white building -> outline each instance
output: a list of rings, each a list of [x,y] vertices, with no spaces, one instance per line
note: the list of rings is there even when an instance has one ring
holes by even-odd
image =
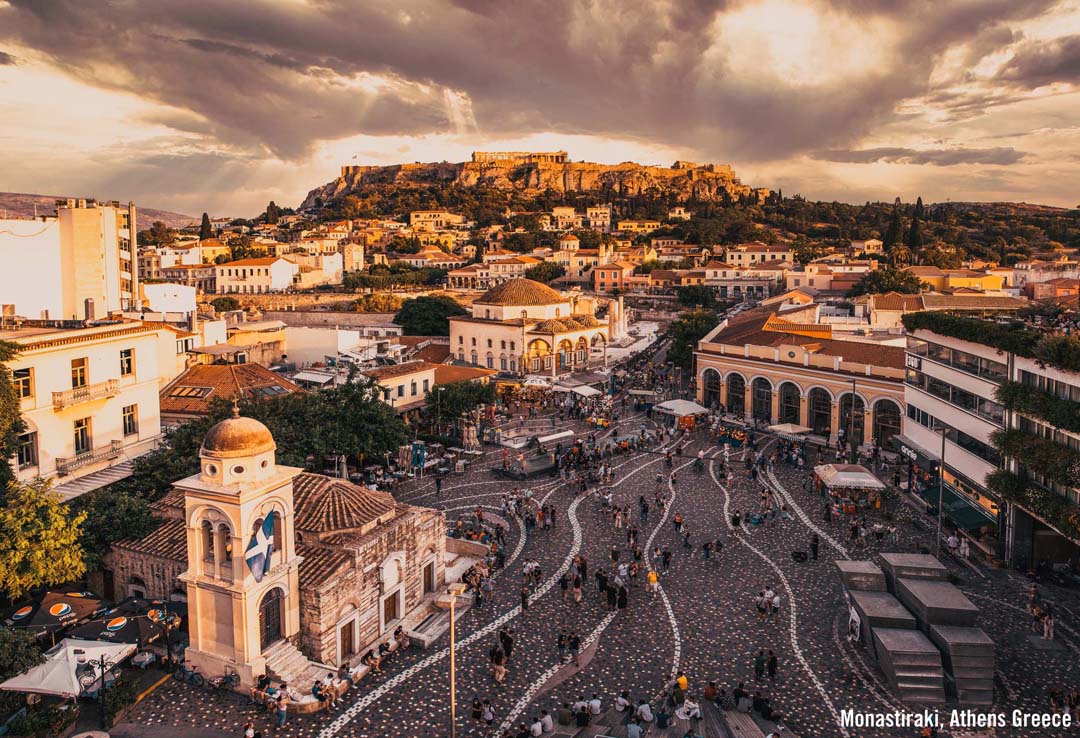
[[[138,294],[136,266],[133,262],[132,243],[136,217],[135,206],[130,203],[125,207],[116,202],[104,204],[72,199],[58,205],[54,216],[20,220],[0,220],[0,303],[14,306],[14,314],[29,318],[59,320],[101,318],[130,306]]]
[[[196,309],[196,297],[197,289],[193,286],[170,283],[150,283],[141,285],[141,290],[144,297],[143,306],[154,312],[169,313],[193,313]]]
[[[298,264],[283,257],[258,257],[222,263],[214,267],[216,292],[220,294],[237,293],[251,294],[283,291],[292,286],[299,272],[300,268]]]
[[[161,433],[158,391],[171,367],[162,368],[164,354],[183,354],[187,346],[175,330],[156,323],[116,322],[103,325],[71,329],[27,326],[0,332],[0,339],[18,345],[19,355],[8,364],[21,405],[21,414],[26,426],[12,464],[18,479],[25,481],[38,477],[54,478],[62,495],[66,500],[130,475],[132,458],[153,449]]]

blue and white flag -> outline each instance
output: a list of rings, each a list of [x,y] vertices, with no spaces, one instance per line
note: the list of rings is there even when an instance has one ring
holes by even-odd
[[[271,511],[267,516],[259,529],[253,535],[245,552],[245,560],[256,581],[259,582],[271,568],[271,557],[273,552],[275,512]]]

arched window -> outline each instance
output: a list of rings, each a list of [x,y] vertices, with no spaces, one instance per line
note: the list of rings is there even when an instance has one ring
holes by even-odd
[[[823,388],[814,388],[808,394],[808,412],[807,425],[812,428],[814,434],[828,437],[831,432],[831,418],[832,400],[830,394]]]
[[[781,423],[801,424],[801,393],[799,387],[793,383],[786,382],[780,386],[780,401],[778,422]]]
[[[841,429],[844,431],[846,443],[850,446],[853,438],[856,445],[861,445],[864,441],[865,405],[861,397],[848,392],[841,397],[840,404],[840,427],[837,432]],[[854,397],[854,416],[852,411]]]
[[[702,375],[703,399],[704,405],[708,408],[717,408],[721,402],[720,393],[720,387],[721,381],[719,372],[711,368],[707,368]]]
[[[752,385],[752,417],[767,422],[771,422],[772,385],[768,380],[762,377],[758,377],[753,380]]]
[[[901,412],[899,406],[891,400],[884,399],[878,401],[874,406],[873,439],[879,447],[885,447],[892,437],[900,433],[901,423]]]
[[[215,561],[215,533],[213,524],[208,520],[204,520],[200,525],[202,557],[204,561],[211,562]]]
[[[727,385],[727,408],[728,412],[739,416],[745,415],[745,381],[741,375],[732,373],[728,376]]]

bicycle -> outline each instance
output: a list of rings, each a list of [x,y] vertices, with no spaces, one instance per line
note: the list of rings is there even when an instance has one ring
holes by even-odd
[[[188,663],[186,660],[178,663],[173,673],[173,678],[179,682],[185,682],[193,686],[202,687],[206,684],[203,676],[197,672],[197,666],[187,668],[184,664]]]
[[[210,678],[206,680],[206,686],[210,691],[233,690],[240,685],[240,681],[239,674],[232,672],[219,677]]]

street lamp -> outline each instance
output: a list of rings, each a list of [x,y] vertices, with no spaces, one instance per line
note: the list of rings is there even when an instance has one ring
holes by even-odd
[[[455,658],[456,654],[455,631],[456,624],[455,609],[456,598],[466,593],[466,586],[461,583],[455,583],[449,587],[448,592],[450,599],[450,718],[451,722],[450,729],[450,738],[456,738],[456,663]]]
[[[78,662],[87,665],[91,668],[91,678],[89,684],[96,680],[93,676],[95,670],[100,668],[101,672],[100,677],[100,684],[98,692],[98,696],[100,709],[100,725],[102,730],[108,730],[105,698],[106,692],[106,673],[117,665],[114,662],[108,661],[104,654],[98,659],[87,659],[84,650],[75,648],[74,653],[76,654]]]
[[[440,385],[436,387],[437,409],[437,434],[441,435],[441,398],[442,394],[445,390],[444,386]]]

